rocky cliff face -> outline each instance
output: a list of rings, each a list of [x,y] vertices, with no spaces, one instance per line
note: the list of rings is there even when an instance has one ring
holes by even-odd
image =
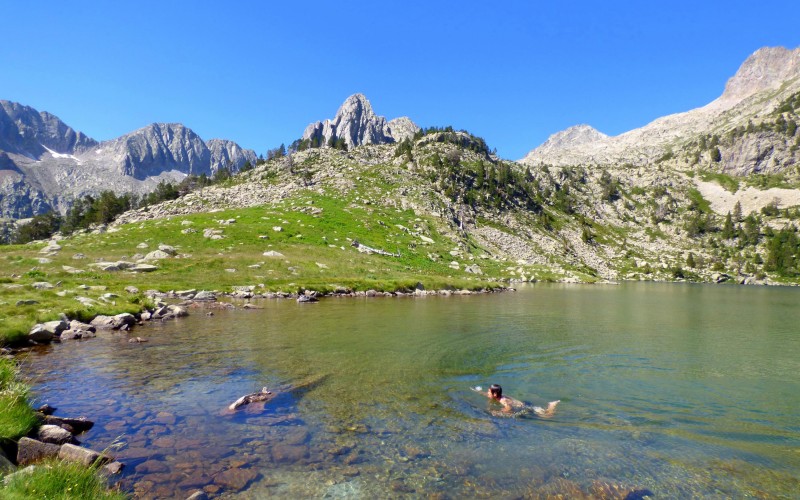
[[[398,118],[387,122],[383,116],[377,116],[374,112],[370,103],[363,94],[354,94],[347,99],[338,110],[334,118],[310,124],[306,129],[302,137],[303,140],[315,141],[319,144],[325,146],[332,141],[343,140],[349,148],[366,144],[384,144],[397,142],[413,135],[419,128],[407,117]]]
[[[701,136],[712,135],[723,136],[734,133],[741,136],[736,130],[748,127],[759,129],[775,120],[774,110],[792,96],[800,92],[800,49],[764,48],[751,55],[728,82],[722,95],[716,100],[701,108],[660,118],[645,126],[614,137],[593,134],[578,126],[553,135],[545,143],[531,151],[520,162],[528,164],[572,165],[591,164],[599,165],[618,164],[648,165],[665,156],[673,156],[692,148]],[[767,152],[777,146],[770,142],[770,134],[762,134],[734,144],[721,146],[723,160],[715,167],[741,176],[750,172],[776,171],[776,163],[770,163],[771,155]],[[794,165],[797,161],[789,161],[785,164]]]
[[[215,171],[223,167],[229,166],[234,170],[239,170],[245,163],[249,163],[254,166],[257,160],[257,156],[253,150],[241,148],[238,144],[230,140],[218,139],[211,139],[205,143],[210,150],[211,158],[211,170]]]
[[[205,142],[190,129],[180,124],[153,124],[116,139],[100,143],[69,127],[55,116],[10,101],[0,101],[0,217],[24,218],[53,209],[64,212],[75,198],[105,190],[141,193],[151,191],[161,180],[178,181],[187,175],[211,174],[223,166],[230,166],[236,171],[249,161],[254,165],[256,158],[255,152],[241,148],[235,142],[218,139]]]
[[[0,151],[18,154],[38,159],[49,150],[56,153],[67,154],[85,151],[97,145],[96,141],[69,127],[56,117],[46,112],[39,112],[30,107],[4,100],[0,100]]]
[[[754,52],[741,66],[735,75],[727,82],[721,100],[732,101],[738,101],[765,90],[777,89],[787,81],[800,77],[800,48],[792,50],[782,47],[765,47]]]

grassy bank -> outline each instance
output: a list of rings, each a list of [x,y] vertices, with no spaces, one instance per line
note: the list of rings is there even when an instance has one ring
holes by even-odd
[[[434,221],[416,216],[412,210],[398,210],[354,204],[308,191],[277,204],[209,213],[203,213],[128,224],[102,234],[80,234],[58,241],[60,250],[42,255],[43,243],[0,247],[0,344],[10,344],[24,338],[34,323],[56,319],[62,312],[71,318],[87,320],[96,315],[140,311],[145,303],[144,290],[153,289],[163,291],[189,289],[228,291],[237,286],[255,286],[258,292],[276,291],[295,292],[302,288],[328,292],[339,288],[382,291],[411,290],[420,283],[427,289],[475,289],[495,285],[503,273],[500,262],[487,258],[482,249],[467,245],[455,250],[452,240],[440,234]],[[150,273],[104,271],[93,265],[100,261],[135,261],[162,244],[173,246],[179,255],[153,262],[159,269]],[[399,256],[360,253],[351,242],[355,241]],[[479,265],[482,275],[466,272],[467,265]],[[131,286],[140,289],[139,294],[124,291]],[[211,239],[209,231],[215,232],[219,239]],[[460,261],[457,269],[452,268],[452,261]]]
[[[125,495],[115,490],[110,490],[94,468],[87,468],[83,466],[52,460],[37,465],[32,473],[14,476],[7,484],[0,479],[0,498],[5,500],[52,499],[125,499]],[[29,433],[39,423],[35,413],[28,401],[28,386],[19,380],[15,363],[11,360],[0,358],[0,442],[7,448],[8,444]]]
[[[123,500],[129,497],[114,489],[110,489],[98,474],[97,470],[80,465],[53,460],[49,460],[37,465],[33,471],[29,474],[15,476],[6,485],[0,484],[0,498],[7,500],[29,500],[33,499],[64,500]]]
[[[6,359],[0,358],[0,442],[5,442],[16,440],[25,435],[33,429],[38,422],[34,411],[28,403],[28,389],[27,385],[19,381],[17,368],[13,361]]]

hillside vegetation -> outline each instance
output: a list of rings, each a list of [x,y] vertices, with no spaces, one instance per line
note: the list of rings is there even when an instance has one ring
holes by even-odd
[[[34,322],[53,319],[63,312],[82,319],[100,313],[137,311],[145,304],[144,291],[193,289],[228,291],[244,286],[256,291],[399,290],[490,287],[509,282],[530,281],[678,280],[762,283],[796,283],[798,273],[797,207],[768,206],[758,212],[717,214],[695,186],[700,181],[730,185],[730,179],[709,169],[684,172],[659,166],[648,168],[623,165],[609,168],[526,166],[496,158],[480,138],[448,129],[431,129],[396,145],[359,146],[353,149],[315,148],[272,158],[217,185],[200,187],[180,197],[124,213],[113,223],[40,242],[2,247],[0,257],[4,266],[0,286],[0,326],[7,341],[24,334]],[[139,274],[110,264],[140,261],[161,245],[173,246],[175,255],[150,256],[155,271]]]

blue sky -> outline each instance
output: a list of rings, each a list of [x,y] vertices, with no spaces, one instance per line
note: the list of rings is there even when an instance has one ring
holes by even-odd
[[[585,122],[612,136],[640,126],[658,117],[704,105],[720,95],[726,82],[748,55],[763,46],[800,47],[800,2],[794,1],[570,1],[439,2],[431,1],[377,2],[263,2],[146,1],[126,2],[24,2],[0,0],[4,20],[0,59],[0,97],[54,113],[71,126],[99,140],[110,139],[154,122],[182,122],[204,138],[229,138],[260,153],[300,136],[307,123],[332,116],[346,97],[358,91],[367,95],[377,113],[390,118],[407,115],[420,126],[449,125],[480,135],[504,157],[516,160],[556,131]]]

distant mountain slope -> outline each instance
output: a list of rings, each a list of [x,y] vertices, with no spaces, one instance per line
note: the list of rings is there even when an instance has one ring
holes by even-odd
[[[383,117],[375,114],[370,103],[363,94],[354,94],[346,99],[337,112],[334,118],[316,122],[308,125],[301,139],[323,146],[328,145],[332,141],[343,140],[348,148],[369,144],[387,144],[401,141],[406,138],[412,137],[419,128],[407,116],[388,121]]]
[[[740,129],[755,129],[764,123],[772,125],[776,117],[773,112],[800,91],[800,48],[792,50],[780,47],[760,49],[750,56],[728,82],[722,95],[716,100],[701,108],[660,118],[643,127],[612,137],[593,136],[593,140],[586,140],[586,136],[567,131],[553,135],[542,145],[532,150],[520,162],[527,164],[567,165],[629,163],[633,165],[647,165],[666,155],[679,154],[683,149],[697,145],[701,136],[722,138],[726,134],[745,136]],[[776,137],[763,136],[736,142],[734,137],[726,144],[721,145],[721,158],[716,166],[721,170],[736,174],[781,170],[771,163],[771,155],[762,153],[775,147],[784,148],[792,160],[782,162],[792,166],[797,160],[796,151],[789,151],[791,144],[785,148],[774,144]]]
[[[0,101],[0,217],[23,218],[53,209],[64,212],[75,198],[105,190],[142,193],[152,190],[160,180],[178,181],[187,175],[211,174],[224,166],[236,171],[247,162],[255,164],[256,154],[231,141],[216,139],[205,142],[190,129],[180,124],[152,124],[118,138],[100,143],[69,127],[53,115],[11,101]]]

